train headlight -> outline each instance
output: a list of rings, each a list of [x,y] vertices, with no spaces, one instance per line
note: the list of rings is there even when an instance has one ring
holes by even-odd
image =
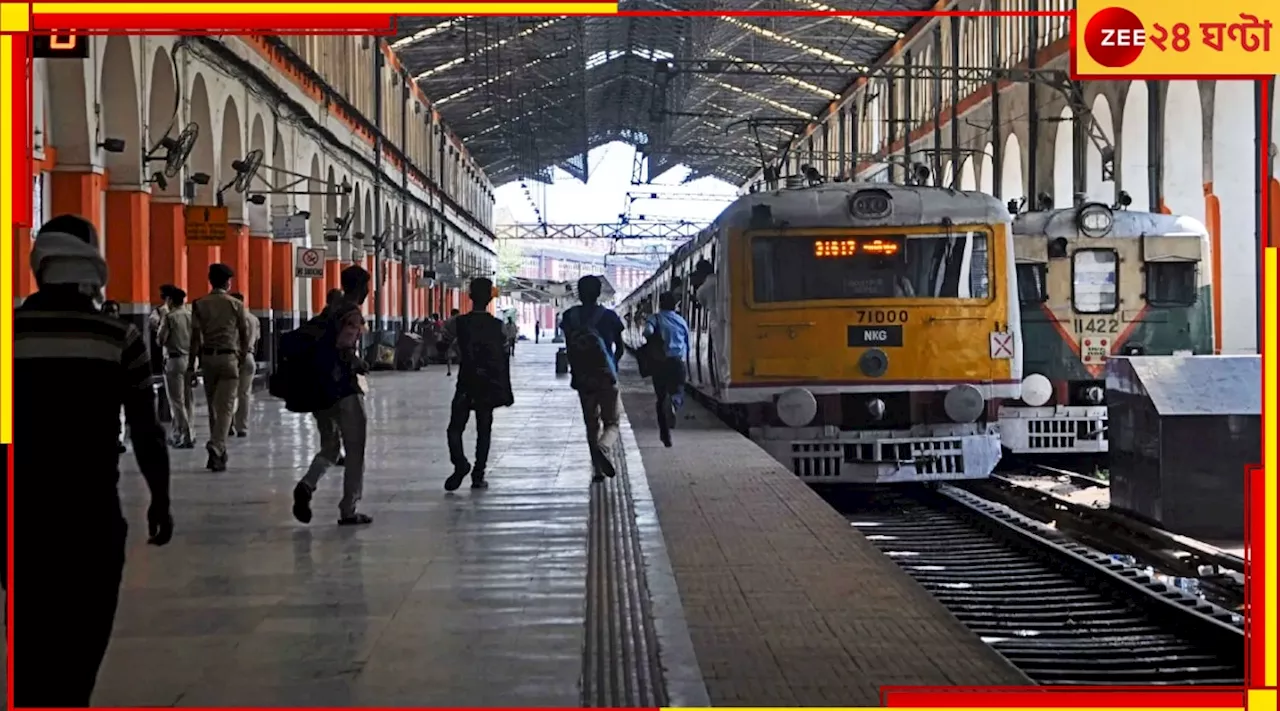
[[[808,390],[803,388],[790,388],[779,395],[775,406],[778,417],[789,427],[803,427],[811,423],[817,412],[817,404],[815,396]]]
[[[1036,373],[1026,376],[1022,383],[1022,401],[1032,407],[1039,407],[1045,405],[1051,398],[1053,391],[1052,384],[1046,376]]]
[[[866,404],[868,414],[873,420],[880,421],[885,415],[887,407],[884,401],[878,398],[871,398]]]
[[[1091,405],[1099,405],[1103,403],[1105,394],[1103,388],[1098,386],[1089,386],[1084,388],[1082,394],[1085,401]]]
[[[892,198],[888,192],[880,189],[868,189],[857,192],[849,198],[849,207],[851,215],[858,219],[877,219],[887,217],[892,211]]]
[[[1080,208],[1077,214],[1077,226],[1082,233],[1090,237],[1101,237],[1105,235],[1111,230],[1114,220],[1111,209],[1106,205],[1099,203],[1091,203]]]
[[[969,384],[962,384],[953,387],[946,394],[944,400],[944,409],[948,417],[957,423],[973,423],[985,412],[986,403],[981,391],[976,386]]]

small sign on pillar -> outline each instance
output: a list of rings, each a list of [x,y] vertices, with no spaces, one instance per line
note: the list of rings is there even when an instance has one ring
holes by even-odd
[[[297,247],[296,269],[296,277],[301,278],[315,279],[324,278],[324,269],[326,249],[321,247],[301,247]]]
[[[206,206],[193,205],[185,207],[185,237],[188,244],[220,244],[227,239],[229,211],[226,206]]]

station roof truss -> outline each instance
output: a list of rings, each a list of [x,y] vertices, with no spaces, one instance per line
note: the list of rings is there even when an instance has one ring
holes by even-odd
[[[740,186],[761,167],[761,152],[744,118],[763,119],[768,125],[755,130],[770,161],[863,72],[888,52],[918,18],[907,16],[874,17],[731,14],[749,12],[926,10],[934,4],[927,0],[620,0],[618,17],[400,17],[392,44],[401,61],[495,185],[525,178],[549,182],[553,165],[584,181],[589,177],[588,151],[611,141],[631,142],[648,158],[646,171],[636,169],[632,179],[642,183],[681,163],[693,170],[688,179],[711,175]],[[793,72],[795,62],[827,65],[823,71]],[[677,16],[681,9],[728,15]]]
[[[650,220],[592,224],[586,223],[574,224],[520,223],[498,225],[496,230],[498,239],[554,239],[577,240],[581,239],[636,240],[670,240],[674,242],[684,242],[694,237],[710,224],[703,222]]]

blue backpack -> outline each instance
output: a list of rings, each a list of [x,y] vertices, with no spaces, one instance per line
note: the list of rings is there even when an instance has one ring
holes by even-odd
[[[571,384],[575,389],[589,391],[610,389],[616,387],[617,381],[613,368],[613,362],[607,343],[595,327],[606,310],[602,307],[596,306],[591,315],[586,317],[585,323],[570,323],[567,332],[567,352],[572,374]],[[584,308],[580,308],[573,312],[575,322],[582,318]]]

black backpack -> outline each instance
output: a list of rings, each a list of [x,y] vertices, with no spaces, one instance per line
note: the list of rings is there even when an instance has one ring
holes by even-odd
[[[567,324],[567,352],[572,374],[572,384],[574,388],[587,391],[606,390],[616,387],[617,381],[611,365],[612,361],[608,346],[596,328],[606,309],[597,305],[589,315],[585,315],[585,309],[581,307],[572,312],[575,323]]]
[[[334,375],[336,364],[336,338],[335,319],[327,309],[298,328],[281,335],[276,366],[269,379],[269,394],[284,401],[287,410],[299,413],[315,413],[329,408],[338,400]]]

